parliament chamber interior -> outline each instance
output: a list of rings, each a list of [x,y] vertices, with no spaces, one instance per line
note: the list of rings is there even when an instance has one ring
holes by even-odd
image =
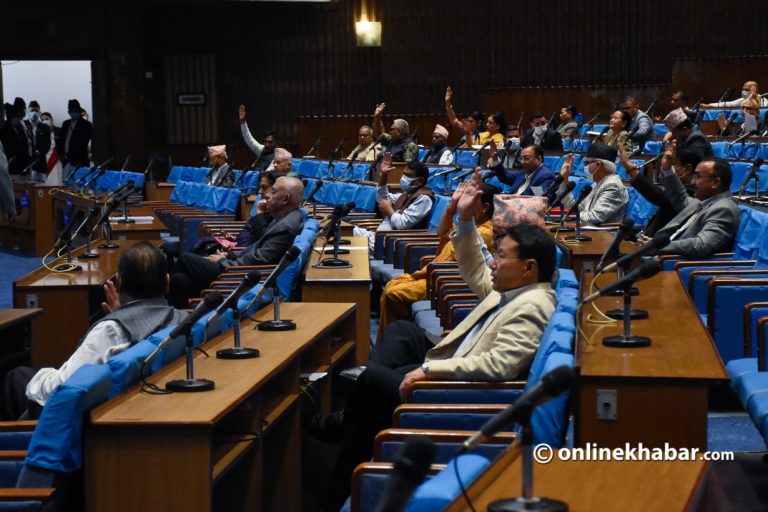
[[[5,1],[0,36],[0,359],[0,511],[438,511],[564,510],[579,511],[768,511],[768,64],[765,1],[647,0],[641,3],[424,0],[201,0]],[[90,62],[89,76],[66,77],[48,62]],[[87,84],[80,94],[65,88],[71,77]],[[38,64],[16,80],[19,63]]]

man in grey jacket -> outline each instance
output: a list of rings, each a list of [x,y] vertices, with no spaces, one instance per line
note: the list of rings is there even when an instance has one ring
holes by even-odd
[[[716,158],[702,161],[696,168],[693,179],[695,187],[694,198],[690,199],[686,207],[665,226],[657,232],[670,235],[672,242],[660,252],[664,254],[677,254],[694,258],[706,258],[716,253],[730,250],[739,224],[740,211],[730,191],[732,174],[728,161]],[[684,186],[679,178],[671,180],[671,184],[679,188],[679,193],[684,194]]]
[[[638,146],[642,149],[646,141],[654,140],[654,129],[652,121],[648,114],[640,110],[636,98],[629,96],[625,100],[622,106],[629,113],[632,118],[630,125],[626,128],[629,133],[632,144]]]

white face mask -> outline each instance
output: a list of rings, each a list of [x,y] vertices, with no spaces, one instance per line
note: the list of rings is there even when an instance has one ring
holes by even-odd
[[[585,178],[590,181],[594,181],[594,179],[592,174],[586,167],[584,171],[585,175]]]
[[[750,93],[750,91],[742,90],[741,95],[742,98],[745,99],[749,97]]]
[[[404,175],[400,177],[400,186],[403,191],[405,191],[409,189],[410,188],[414,178],[410,178]]]
[[[546,134],[547,126],[545,125],[541,126],[538,126],[534,127],[534,134],[540,137],[544,135],[545,132]]]
[[[52,127],[52,121],[50,119],[46,119],[41,121],[42,123],[48,125],[46,126]]]

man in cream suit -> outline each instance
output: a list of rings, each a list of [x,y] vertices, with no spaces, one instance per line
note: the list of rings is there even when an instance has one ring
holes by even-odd
[[[480,175],[478,171],[459,200],[457,229],[452,237],[462,277],[482,301],[467,318],[435,346],[419,327],[408,321],[400,320],[388,325],[373,350],[366,367],[357,380],[342,414],[337,413],[318,420],[309,428],[320,438],[329,441],[344,441],[341,457],[333,474],[328,509],[337,508],[348,493],[351,473],[356,464],[371,457],[372,440],[378,431],[391,425],[392,411],[410,391],[414,382],[430,379],[447,379],[497,381],[513,379],[527,368],[538,346],[540,338],[555,307],[555,294],[550,284],[555,267],[555,246],[550,236],[538,227],[523,224],[508,228],[494,243],[494,259],[489,269],[486,265],[472,215],[482,195]]]
[[[665,233],[670,235],[672,241],[660,253],[665,254],[678,254],[692,258],[707,258],[718,252],[730,251],[739,223],[740,211],[730,191],[732,176],[731,168],[726,160],[716,158],[701,161],[696,167],[693,178],[693,183],[695,187],[694,198],[690,199],[686,207],[656,234]],[[678,177],[672,184],[684,189]]]

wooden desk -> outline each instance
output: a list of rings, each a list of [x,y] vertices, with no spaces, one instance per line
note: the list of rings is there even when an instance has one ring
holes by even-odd
[[[31,344],[32,320],[43,314],[43,308],[30,308],[28,309],[0,309],[0,338],[3,342],[0,348],[0,375],[4,375],[11,369],[22,364],[29,364],[27,360]]]
[[[49,251],[55,240],[53,225],[52,197],[49,193],[53,186],[23,182],[14,182],[13,186],[16,203],[18,209],[17,215],[8,221],[0,218],[0,242],[3,246],[16,247],[25,252],[33,252],[39,256],[43,256]]]
[[[604,447],[623,446],[625,442],[642,442],[647,446],[662,446],[667,441],[671,446],[707,448],[707,418],[708,386],[726,381],[728,376],[712,340],[675,272],[662,272],[652,278],[636,284],[641,294],[633,298],[633,307],[648,310],[650,319],[632,321],[632,334],[648,336],[652,339],[651,347],[628,349],[612,348],[601,345],[604,336],[621,334],[623,323],[597,324],[585,322],[585,314],[595,312],[591,306],[584,306],[579,320],[585,335],[578,337],[576,363],[580,375],[578,392],[575,397],[575,445],[582,446],[593,441]],[[617,399],[617,416],[615,420],[600,420],[597,416],[599,390],[615,390]],[[623,297],[605,297],[595,301],[602,311],[622,307]],[[599,279],[598,285],[608,283],[617,277],[615,273]]]
[[[42,267],[14,282],[13,289],[14,308],[33,307],[44,308],[46,315],[38,321],[32,334],[31,363],[33,367],[59,366],[69,357],[76,347],[78,342],[92,322],[100,312],[100,305],[104,298],[102,286],[106,281],[116,274],[119,260],[123,250],[139,241],[128,240],[119,242],[120,247],[113,250],[96,249],[97,241],[92,245],[92,250],[100,255],[98,259],[86,260],[77,260],[76,256],[85,252],[84,246],[73,251],[73,263],[81,266],[84,270],[74,273],[54,273]],[[66,258],[60,258],[49,264],[52,267],[66,261]]]
[[[154,211],[148,207],[129,207],[128,216],[147,217],[153,217],[152,223],[141,223],[137,222],[128,224],[115,222],[113,221],[124,217],[121,215],[117,215],[119,209],[111,216],[112,222],[112,226],[113,238],[117,240],[160,240],[160,234],[169,232],[169,230],[163,222],[158,219]]]
[[[602,255],[608,248],[615,237],[615,231],[582,231],[582,235],[592,237],[591,241],[575,243],[568,243],[564,238],[575,234],[572,232],[559,232],[556,237],[554,232],[550,234],[563,251],[565,256],[570,262],[570,266],[576,274],[579,279],[583,270],[592,272],[597,265]],[[624,241],[620,246],[622,254],[626,254],[636,249],[637,245]],[[566,226],[572,227],[572,223],[566,223]],[[556,225],[547,227],[547,228],[556,227]]]
[[[300,373],[315,371],[328,371],[354,348],[355,304],[286,303],[281,306],[282,315],[296,322],[297,330],[285,332],[264,332],[253,329],[255,323],[249,319],[242,323],[242,346],[260,349],[260,358],[240,360],[215,359],[215,350],[233,346],[233,334],[229,332],[211,340],[204,347],[211,357],[195,353],[195,376],[214,380],[216,387],[211,392],[162,395],[144,394],[136,387],[93,411],[85,442],[86,502],[88,511],[222,511],[256,510],[297,511],[302,509],[302,475],[299,407]],[[171,379],[185,378],[185,363],[182,357],[147,380],[161,386]],[[330,399],[330,376],[318,384],[323,401]],[[257,319],[272,319],[272,308],[267,308],[255,314]],[[252,436],[247,433],[262,434],[256,442],[242,442]]]
[[[572,512],[605,512],[694,510],[699,506],[711,463],[702,461],[682,462],[632,461],[628,462],[606,461],[566,461],[554,460],[548,464],[534,463],[534,495],[564,501]],[[476,510],[483,511],[495,500],[519,496],[521,492],[522,461],[517,445],[506,451],[469,486],[468,493]],[[447,512],[469,511],[464,497],[460,496],[446,508]]]
[[[318,268],[314,266],[321,258],[317,251],[312,251],[302,288],[302,300],[308,302],[315,302],[324,301],[329,302],[354,303],[358,305],[356,336],[357,343],[356,350],[357,364],[363,364],[367,360],[370,349],[370,287],[371,281],[368,251],[368,239],[364,237],[348,237],[352,244],[342,247],[350,250],[350,254],[340,255],[339,258],[348,261],[352,264],[352,268],[338,268],[330,267]],[[325,253],[321,259],[332,257],[332,253]],[[318,250],[321,246],[315,245]]]
[[[175,187],[175,183],[157,182],[151,181],[153,182],[145,182],[145,190],[146,200],[151,201],[168,201]]]

